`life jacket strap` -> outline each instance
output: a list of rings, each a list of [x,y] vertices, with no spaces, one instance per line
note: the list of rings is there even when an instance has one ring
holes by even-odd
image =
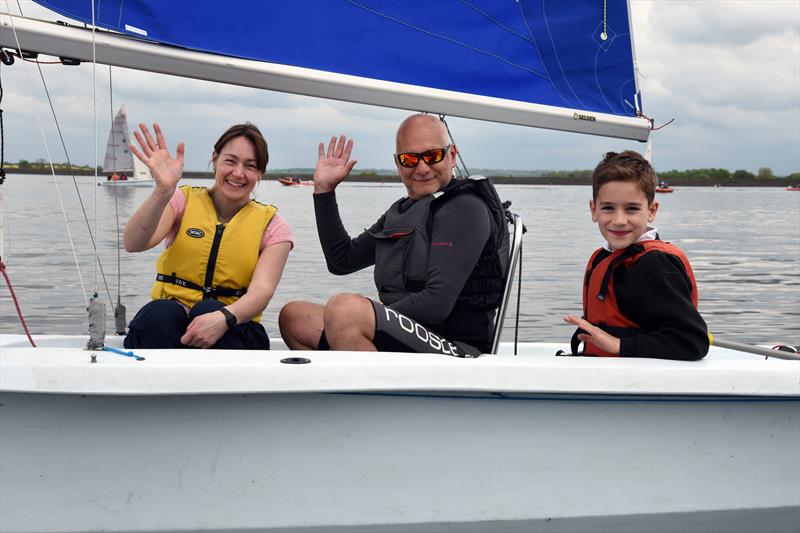
[[[203,299],[208,299],[220,297],[240,297],[247,293],[247,288],[239,288],[237,289],[221,287],[204,287],[187,280],[177,277],[174,273],[169,275],[158,273],[156,277],[157,282],[169,283],[183,287],[199,291],[203,293]]]
[[[579,351],[580,344],[582,341],[578,338],[578,334],[587,333],[586,331],[578,327],[573,334],[570,341],[571,355],[582,355],[582,352]]]
[[[617,266],[629,258],[644,252],[644,247],[639,244],[632,244],[620,255],[612,260],[603,277],[600,289],[596,297],[599,301],[604,301],[607,293],[610,280],[613,273]]]

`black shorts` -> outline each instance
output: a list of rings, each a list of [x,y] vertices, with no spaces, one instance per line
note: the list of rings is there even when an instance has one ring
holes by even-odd
[[[375,315],[376,324],[373,343],[379,351],[417,353],[435,353],[465,358],[473,358],[478,357],[483,354],[478,348],[460,341],[450,341],[432,332],[414,320],[385,306],[370,299]],[[320,340],[318,350],[330,350],[323,330]]]

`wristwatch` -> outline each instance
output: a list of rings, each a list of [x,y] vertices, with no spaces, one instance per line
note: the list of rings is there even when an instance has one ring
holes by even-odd
[[[226,308],[223,307],[219,310],[225,317],[228,328],[231,329],[237,325],[237,319],[235,315]]]

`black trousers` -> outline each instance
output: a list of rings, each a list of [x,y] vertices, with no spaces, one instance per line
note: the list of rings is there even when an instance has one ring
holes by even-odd
[[[217,311],[226,305],[214,299],[201,300],[187,314],[184,307],[174,300],[159,299],[151,301],[141,308],[130,322],[129,331],[124,341],[124,348],[191,348],[180,343],[180,339],[193,319],[200,315]],[[260,323],[250,321],[233,327],[226,332],[212,348],[233,350],[248,349],[268,350],[270,346],[268,335]]]

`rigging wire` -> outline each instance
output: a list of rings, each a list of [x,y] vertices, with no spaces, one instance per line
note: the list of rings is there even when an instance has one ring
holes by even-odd
[[[455,166],[460,178],[464,178],[469,177],[470,173],[466,164],[464,161],[460,150],[457,149],[456,152],[458,160]],[[452,143],[456,144],[448,125],[445,114],[439,114],[439,119],[444,125],[447,131],[449,137]],[[458,165],[460,161],[461,166]]]
[[[39,128],[54,184],[65,225],[68,238],[78,273],[79,280],[86,305],[88,305],[85,287],[80,271],[80,266],[73,238],[70,230],[63,199],[56,177],[48,142],[45,134],[39,109],[35,99],[32,104]],[[20,44],[13,17],[10,18],[12,30],[14,35],[18,53],[21,53],[22,48]],[[23,62],[23,68],[29,87],[34,87],[27,68]],[[8,0],[6,0],[6,7],[9,13],[10,11]],[[18,1],[18,6],[21,14],[23,13]],[[49,93],[47,93],[48,99],[50,101]]]
[[[120,291],[121,281],[120,232],[118,206],[118,194],[117,187],[112,187],[114,200],[116,228],[117,246],[117,302],[120,303],[121,297]],[[113,88],[112,81],[112,68],[109,64],[109,94],[110,112],[112,136],[113,136],[114,124]],[[112,139],[110,144],[112,152],[112,158],[115,164],[117,160],[115,151],[116,139]],[[116,174],[116,163],[114,170]]]
[[[518,355],[518,339],[520,315],[521,293],[522,271],[523,248],[522,243],[520,243],[519,254],[518,282],[517,301],[515,319],[514,342],[514,355]]]
[[[115,332],[119,335],[124,335],[127,325],[126,308],[121,301],[121,252],[120,231],[118,201],[118,191],[116,186],[113,186],[114,208],[116,225],[117,251],[117,302],[115,306],[112,304],[115,322]],[[110,137],[110,143],[114,165],[114,174],[117,170],[116,161],[116,139],[114,136],[114,114],[113,95],[112,68],[109,64],[109,96],[111,127]],[[135,174],[135,164],[133,171]]]
[[[94,203],[95,235],[99,236],[99,219],[98,198],[97,185],[99,181],[98,176],[97,121],[96,74],[96,43],[95,34],[96,30],[95,21],[95,2],[92,0],[91,5],[92,29],[91,27],[92,41],[92,108],[94,152]],[[94,294],[97,295],[98,291],[98,266],[100,262],[99,249],[95,246],[94,281]]]
[[[99,267],[106,293],[113,307],[112,298],[103,267],[99,259],[99,248],[94,236],[99,230],[96,223],[95,233],[93,232],[88,217],[83,199],[79,189],[76,176],[72,171],[73,167],[60,125],[44,75],[41,65],[46,63],[33,61],[37,64],[38,72],[44,89],[58,135],[72,179],[73,183],[96,258],[95,271],[95,287],[97,287],[96,271]],[[45,147],[53,179],[59,200],[75,262],[85,302],[88,306],[88,300],[86,296],[86,289],[81,272],[76,250],[69,226],[65,208],[53,167],[52,160],[45,136],[43,126],[39,114],[38,107],[34,100],[34,107]],[[18,49],[15,54],[22,57],[22,49],[17,36],[15,27],[11,18]],[[97,174],[97,165],[96,140],[95,143],[95,182]],[[30,81],[27,69],[23,67],[29,82],[29,86],[33,86]],[[97,192],[95,189],[95,216],[97,219],[96,198]],[[20,15],[23,15],[21,7],[17,1]],[[6,5],[8,10],[8,1],[6,0]]]

